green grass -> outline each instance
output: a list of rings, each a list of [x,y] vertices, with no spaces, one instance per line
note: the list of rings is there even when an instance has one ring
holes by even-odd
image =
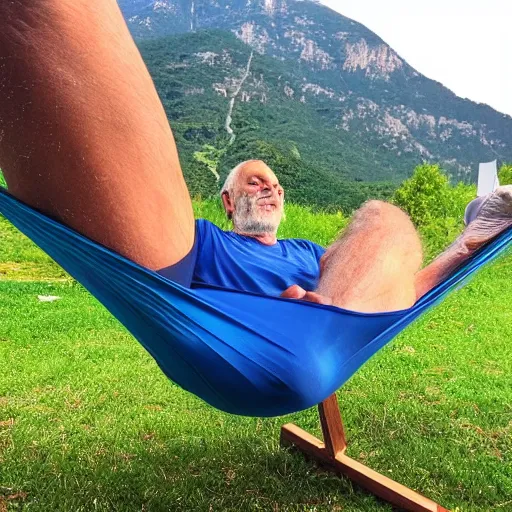
[[[279,427],[291,420],[313,433],[320,435],[316,409],[276,419],[242,418],[220,413],[168,381],[145,351],[130,336],[83,288],[72,280],[4,220],[0,219],[0,506],[0,511],[133,511],[202,510],[327,511],[388,511],[392,508],[346,481],[316,468],[298,454],[279,448]],[[470,284],[418,321],[365,365],[338,393],[350,442],[349,455],[453,509],[468,511],[512,511],[512,289],[512,260],[509,255],[483,271]],[[326,244],[347,221],[339,215],[316,216],[311,212],[290,206],[281,236],[301,236]],[[212,202],[195,204],[197,213],[221,220],[218,208]],[[39,302],[38,295],[56,295],[61,299],[50,303]]]

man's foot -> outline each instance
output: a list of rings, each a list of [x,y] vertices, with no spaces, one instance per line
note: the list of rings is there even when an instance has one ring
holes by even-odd
[[[481,209],[483,205],[490,197],[493,193],[490,193],[483,196],[480,196],[471,201],[466,207],[464,215],[464,223],[466,227],[474,220],[475,220]]]
[[[477,198],[473,208],[469,208],[465,218],[470,222],[460,237],[459,240],[470,252],[474,252],[512,225],[512,185],[505,185],[497,188],[495,192],[484,198]]]

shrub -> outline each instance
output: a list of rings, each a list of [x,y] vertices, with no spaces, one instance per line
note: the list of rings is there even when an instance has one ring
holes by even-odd
[[[503,164],[500,169],[498,174],[500,185],[508,185],[512,184],[512,164]]]
[[[440,169],[438,165],[428,165],[424,164],[416,168],[412,177],[404,182],[396,191],[392,199],[393,203],[400,207],[409,214],[414,224],[418,227],[424,226],[431,223],[434,219],[438,219],[445,216],[449,207],[449,182],[447,177]]]
[[[459,183],[455,186],[451,186],[447,177],[437,165],[422,165],[417,167],[412,177],[404,182],[393,197],[393,202],[408,213],[421,234],[426,258],[428,262],[449,245],[460,233],[464,227],[463,221],[464,211],[468,203],[476,197],[476,186]]]

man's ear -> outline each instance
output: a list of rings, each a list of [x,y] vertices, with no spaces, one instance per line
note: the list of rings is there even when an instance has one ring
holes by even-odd
[[[229,219],[231,220],[235,209],[234,204],[234,203],[231,198],[228,191],[224,191],[221,196],[222,198],[223,205],[228,218]]]

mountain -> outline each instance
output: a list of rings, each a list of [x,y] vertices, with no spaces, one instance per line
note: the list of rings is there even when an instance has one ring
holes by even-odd
[[[512,161],[512,118],[483,105],[460,98],[442,85],[421,75],[381,39],[365,27],[311,0],[119,0],[119,4],[153,77],[177,137],[185,168],[199,162],[211,170],[210,182],[219,169],[211,162],[220,161],[221,175],[238,157],[245,158],[268,151],[296,159],[297,165],[312,166],[334,187],[332,180],[399,181],[411,174],[414,166],[425,161],[438,163],[457,179],[473,178],[478,162],[491,160]],[[418,29],[418,37],[438,37],[426,27]]]

